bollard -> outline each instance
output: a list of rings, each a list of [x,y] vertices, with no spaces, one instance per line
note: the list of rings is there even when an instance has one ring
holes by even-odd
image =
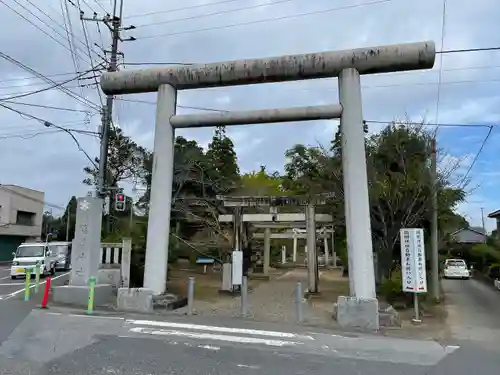
[[[243,276],[242,278],[241,291],[241,307],[240,305],[241,311],[241,316],[246,318],[247,314],[247,295],[248,287],[247,276]]]
[[[31,269],[27,267],[26,269],[25,267],[25,278],[26,276],[25,282],[25,286],[24,301],[29,301],[30,297],[30,291],[31,273]]]
[[[40,270],[41,266],[40,261],[37,261],[35,268],[35,293],[37,293],[39,292],[40,276]]]
[[[89,292],[88,301],[87,314],[91,314],[93,313],[94,303],[94,290],[95,288],[96,278],[92,276],[92,277],[89,278]]]
[[[194,277],[189,277],[188,286],[187,306],[187,315],[192,315],[193,313],[193,309],[194,291],[194,286],[195,280],[194,282]]]
[[[45,309],[47,308],[49,293],[51,282],[51,277],[49,276],[46,281],[44,293],[42,301],[41,308]]]
[[[302,286],[300,282],[296,282],[296,308],[297,322],[300,323],[303,321],[303,306],[302,299],[303,301],[302,290]]]

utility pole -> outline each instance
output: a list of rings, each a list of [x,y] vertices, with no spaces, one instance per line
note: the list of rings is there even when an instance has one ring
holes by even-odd
[[[484,213],[484,209],[485,208],[481,207],[481,211],[482,227],[485,235],[484,236],[484,243],[486,243],[486,233],[485,222]]]
[[[108,207],[108,213],[106,223],[108,233],[111,231],[111,198],[107,184],[107,163],[109,143],[109,135],[112,122],[114,95],[106,95],[106,103],[102,111],[102,124],[100,134],[101,141],[100,146],[99,166],[98,173],[98,179],[96,189],[96,196],[103,199],[109,196]],[[114,0],[113,11],[113,15],[106,14],[103,18],[99,18],[95,12],[92,18],[84,17],[84,12],[80,10],[80,18],[82,21],[101,22],[105,24],[110,31],[112,39],[111,46],[111,50],[104,50],[105,55],[110,56],[107,68],[108,73],[118,71],[118,56],[125,56],[118,49],[119,42],[128,41],[134,41],[136,38],[130,37],[126,39],[122,39],[120,33],[123,30],[128,30],[135,29],[135,26],[129,26],[122,29],[123,0]],[[118,1],[120,1],[118,10]]]
[[[431,201],[431,208],[432,212],[431,223],[431,275],[431,295],[438,301],[440,300],[439,273],[438,239],[438,213],[437,190],[438,186],[437,175],[437,158],[436,139],[434,136],[431,140],[431,178],[432,182]]]
[[[122,39],[119,31],[135,29],[135,26],[130,26],[122,29],[123,0],[114,0],[113,11],[113,16],[108,14],[101,18],[98,18],[96,13],[90,18],[84,16],[84,12],[80,10],[80,18],[82,21],[101,22],[107,26],[112,36],[111,50],[104,50],[105,54],[110,56],[109,62],[107,68],[108,73],[118,71],[118,57],[120,54],[123,58],[123,53],[119,52],[117,44],[121,41],[134,41],[136,38],[130,37],[126,39]],[[107,162],[109,142],[109,133],[112,122],[114,95],[107,95],[105,107],[103,108],[102,117],[101,138],[99,164],[98,177],[98,182],[96,192],[98,197],[105,198],[108,194],[108,189],[106,180]],[[120,2],[118,10],[118,1]]]

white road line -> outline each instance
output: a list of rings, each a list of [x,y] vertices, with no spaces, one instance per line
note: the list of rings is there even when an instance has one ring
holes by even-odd
[[[24,292],[25,289],[23,288],[9,294],[2,299],[8,299],[13,297],[20,293]],[[67,272],[59,275],[51,278],[52,281],[60,278],[69,274],[71,272]],[[39,284],[42,285],[46,283],[48,281],[46,280],[43,281]],[[30,289],[35,287],[35,284],[34,284],[30,286]]]
[[[276,278],[278,280],[282,278],[284,278],[288,276],[293,273],[293,270],[289,270],[291,271],[288,271],[281,275]]]
[[[216,351],[220,350],[220,347],[209,345],[198,345],[199,349],[200,348]]]
[[[1,280],[7,279],[11,277],[10,275],[2,277],[0,279]]]
[[[237,367],[241,368],[256,369],[260,369],[260,366],[252,365],[238,364]]]
[[[134,327],[129,330],[129,332],[163,336],[182,336],[197,339],[207,339],[212,340],[251,344],[262,344],[264,345],[281,347],[286,346],[294,346],[302,343],[298,342],[266,339],[252,337],[234,336],[205,333],[190,332],[173,330],[154,329],[141,327]]]
[[[454,345],[449,345],[444,348],[445,349],[445,353],[447,354],[451,354],[452,353],[460,348],[460,346]]]
[[[68,316],[84,318],[104,319],[113,320],[123,320],[125,319],[121,317],[107,316],[89,315],[75,314],[68,314]]]
[[[253,335],[286,338],[299,338],[313,340],[315,339],[310,336],[303,336],[287,332],[269,331],[237,328],[213,326],[191,324],[185,323],[178,323],[163,321],[135,320],[126,320],[126,323],[130,324],[146,326],[154,326],[170,328],[185,329],[217,332],[228,333],[232,333]]]
[[[25,285],[25,283],[0,283],[0,286],[12,286],[21,285]]]

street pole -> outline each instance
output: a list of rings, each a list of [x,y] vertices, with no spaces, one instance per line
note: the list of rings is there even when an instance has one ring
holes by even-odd
[[[431,209],[432,211],[431,224],[431,293],[437,302],[440,300],[439,275],[438,237],[438,214],[437,191],[438,186],[437,175],[437,160],[436,139],[434,136],[431,140],[431,177],[433,186],[431,194]]]
[[[484,239],[484,243],[486,243],[486,236],[487,238],[486,233],[485,222],[484,213],[484,209],[485,208],[481,207],[481,211],[482,227],[483,229],[485,234]]]
[[[132,198],[130,201],[130,207],[129,224],[129,233],[130,237],[132,235],[133,219],[133,208],[134,204]]]

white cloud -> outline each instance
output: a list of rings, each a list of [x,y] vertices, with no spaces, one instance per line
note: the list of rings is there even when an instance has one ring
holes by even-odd
[[[442,3],[434,0],[409,1],[399,0],[285,19],[287,16],[370,2],[370,0],[295,0],[249,9],[253,6],[265,4],[269,0],[243,0],[214,5],[214,0],[190,0],[174,6],[158,0],[141,1],[125,1],[124,26],[133,24],[138,28],[123,33],[124,37],[134,36],[138,40],[119,44],[127,62],[211,62],[409,42],[434,39],[439,49]],[[47,200],[63,205],[72,194],[84,194],[89,188],[81,185],[82,169],[89,162],[66,133],[48,133],[29,139],[9,137],[18,133],[25,138],[46,129],[35,121],[27,120],[5,110],[0,110],[0,158],[17,161],[0,165],[1,182],[17,183],[45,190]],[[440,122],[497,122],[500,116],[498,93],[500,69],[455,70],[475,66],[498,65],[499,52],[450,54],[443,57],[443,84],[441,88]],[[280,84],[258,85],[179,92],[178,105],[183,106],[241,110],[338,103],[337,79]],[[365,119],[387,121],[397,118],[425,118],[431,122],[435,120],[439,58],[432,71],[377,75],[362,77],[363,111]],[[297,143],[313,144],[330,142],[337,128],[337,121],[310,122],[239,127],[227,131],[234,139],[242,170],[249,170],[262,164],[282,169],[285,150]],[[75,71],[69,51],[1,4],[0,21],[10,32],[0,35],[1,50],[45,75]],[[498,45],[500,3],[495,0],[454,0],[448,7],[445,48],[450,49]],[[89,108],[56,89],[24,98],[23,102],[89,111],[93,115],[89,123],[83,113],[19,106],[15,107],[57,124],[73,123],[77,129],[96,130],[101,116],[95,108]],[[115,104],[115,120],[142,145],[152,148],[155,117],[155,105],[117,100]],[[48,86],[40,80],[22,78],[32,75],[7,61],[0,59],[0,97]],[[478,135],[475,128],[455,139],[456,129],[441,131],[444,148],[457,158],[477,152],[477,142],[465,138]],[[80,71],[89,69],[78,10],[71,6],[73,30],[78,48]],[[45,22],[61,32],[63,36],[57,35],[22,8],[16,7],[19,12],[48,32],[63,45],[67,46],[64,28],[32,9]],[[66,84],[75,93],[80,94],[80,84],[89,86],[82,89],[88,100],[100,104],[91,79]],[[472,175],[474,179],[490,181],[492,177],[480,172],[500,169],[499,161],[490,155],[487,160],[492,164],[487,167],[478,162]],[[206,147],[214,129],[187,129],[176,133],[197,140]],[[37,5],[61,25],[63,21],[58,0],[47,0]],[[91,42],[101,44],[101,36],[108,50],[109,34],[104,26],[99,34],[94,22],[87,25]],[[96,137],[78,135],[81,144],[91,156],[99,155]],[[484,184],[480,194],[489,210],[500,208],[500,202]],[[122,96],[124,100],[156,101],[155,94]],[[225,28],[221,26],[253,22],[263,19],[271,21]],[[248,9],[204,17],[199,16],[239,8]],[[203,4],[207,6],[179,11],[170,10]],[[376,131],[383,125],[370,124],[370,131]],[[57,82],[72,76],[51,76]],[[92,0],[87,3],[97,11],[102,11]],[[191,109],[179,108],[178,113],[196,112]],[[107,1],[97,0],[107,9],[111,8]],[[488,79],[490,83],[467,82]],[[144,38],[162,34],[172,34],[156,38]],[[150,24],[177,20],[185,20],[155,25]],[[499,136],[492,134],[491,145]],[[5,88],[19,83],[22,87]],[[85,8],[89,16],[92,10]]]

